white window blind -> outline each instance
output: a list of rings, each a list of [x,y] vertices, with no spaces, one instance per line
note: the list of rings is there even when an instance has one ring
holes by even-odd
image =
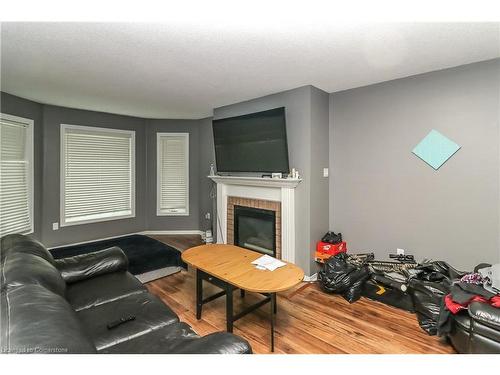
[[[61,226],[111,220],[135,216],[135,132],[120,130],[68,125],[62,124],[61,129]]]
[[[157,215],[189,215],[189,133],[157,133]]]
[[[33,233],[33,121],[31,120],[5,114],[1,114],[0,121],[0,237],[12,233]]]

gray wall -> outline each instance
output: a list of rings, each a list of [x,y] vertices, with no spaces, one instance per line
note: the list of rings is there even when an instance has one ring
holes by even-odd
[[[151,230],[199,230],[199,198],[200,194],[199,189],[199,122],[196,120],[147,120],[147,177],[148,181],[147,186],[147,199],[145,200],[147,207],[147,218],[146,229]],[[189,216],[156,216],[157,193],[156,191],[157,183],[157,162],[156,158],[157,150],[157,132],[189,132]]]
[[[311,93],[311,165],[310,178],[311,182],[310,203],[311,216],[310,221],[310,261],[312,273],[316,272],[318,266],[314,260],[314,254],[316,242],[329,230],[329,178],[323,176],[323,169],[329,167],[329,94],[312,86]]]
[[[30,119],[34,121],[34,182],[34,205],[33,209],[34,231],[33,236],[40,239],[42,227],[42,176],[43,154],[43,105],[5,93],[0,92],[0,112]]]
[[[199,120],[199,197],[199,227],[201,230],[212,229],[214,236],[216,235],[216,229],[213,225],[216,214],[216,201],[211,197],[214,197],[216,193],[216,184],[211,181],[208,177],[210,169],[210,164],[215,164],[215,152],[212,127],[212,117]],[[206,213],[210,213],[212,216],[210,220],[205,219]]]
[[[316,270],[312,257],[315,242],[328,228],[342,231],[352,252],[374,250],[381,259],[400,246],[420,258],[444,259],[459,267],[468,268],[481,261],[499,262],[500,166],[499,108],[500,104],[500,61],[498,59],[335,93],[328,95],[311,85],[215,109],[213,118],[221,118],[286,106],[290,165],[300,171],[304,180],[296,190],[297,211],[301,213],[296,224],[297,262],[309,275]],[[214,158],[211,118],[196,120],[153,120],[43,105],[1,92],[1,112],[33,119],[35,124],[35,235],[49,246],[53,246],[146,230],[181,230],[208,229],[205,212],[214,212],[214,200],[208,196],[214,184],[205,177]],[[62,123],[136,130],[136,218],[67,227],[52,232],[52,222],[59,222],[59,127]],[[156,217],[156,131],[186,131],[190,131],[190,217]],[[437,172],[411,154],[411,150],[432,129],[436,129],[460,144],[463,148]],[[329,152],[330,185],[322,175],[323,168],[327,166],[327,152]],[[325,208],[329,206],[329,221]]]
[[[296,189],[296,212],[302,213],[296,217],[296,238],[297,256],[296,263],[303,268],[307,276],[315,272],[312,257],[313,245],[317,239],[311,235],[311,229],[315,224],[316,220],[311,221],[311,216],[317,214],[314,210],[316,205],[311,206],[311,181],[316,181],[313,177],[313,160],[311,143],[313,138],[311,127],[315,127],[314,139],[318,138],[322,128],[327,130],[323,137],[328,139],[328,129],[324,114],[328,112],[328,101],[321,97],[317,90],[311,86],[305,86],[299,88],[243,102],[214,109],[214,118],[217,119],[261,111],[278,107],[286,106],[286,120],[290,167],[298,169],[303,179]],[[328,195],[326,189],[323,196],[318,196],[313,199],[323,200],[323,211],[328,205]],[[313,119],[312,114],[313,101],[315,110],[322,105],[324,112]],[[320,225],[322,229],[328,225],[325,215],[325,223]],[[320,125],[321,119],[325,122],[324,126]],[[318,175],[314,170],[314,176]]]
[[[146,123],[144,119],[118,115],[52,106],[44,105],[44,135],[43,150],[44,154],[43,163],[43,193],[42,226],[41,240],[47,246],[55,246],[142,231],[146,228],[146,212],[148,199],[147,190],[146,133]],[[136,216],[132,218],[63,227],[56,231],[52,231],[52,223],[60,221],[60,124],[67,124],[131,130],[135,131],[136,147]]]
[[[382,259],[399,246],[420,258],[444,259],[461,268],[470,269],[479,262],[498,262],[500,258],[499,249],[499,116],[500,59],[425,74],[332,94],[330,96],[330,170],[332,178],[330,186],[330,226],[343,233],[351,252],[374,251]],[[463,147],[437,172],[411,153],[412,149],[432,129],[436,129]]]

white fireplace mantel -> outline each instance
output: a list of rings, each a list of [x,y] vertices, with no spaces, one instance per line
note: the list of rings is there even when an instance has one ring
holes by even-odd
[[[207,176],[217,184],[217,243],[226,243],[227,237],[227,197],[232,196],[248,198],[268,200],[281,202],[281,253],[282,259],[295,264],[296,255],[295,242],[295,189],[300,183],[302,179],[274,178],[251,177],[245,176]]]
[[[283,187],[288,188],[295,188],[303,179],[281,178],[265,178],[259,177],[237,176],[222,176],[217,175],[213,176],[207,176],[211,179],[216,183],[220,183],[236,185],[255,186],[274,187],[279,188]]]

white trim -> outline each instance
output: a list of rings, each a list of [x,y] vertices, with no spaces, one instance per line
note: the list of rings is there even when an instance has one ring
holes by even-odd
[[[286,260],[292,263],[296,262],[295,235],[295,189],[282,187],[281,190],[281,234],[282,248],[281,253],[282,259]]]
[[[29,169],[27,174],[28,180],[28,207],[30,223],[29,231],[24,234],[30,234],[34,232],[34,120],[18,116],[8,114],[4,113],[0,113],[0,117],[9,121],[18,122],[27,126],[26,153],[26,158],[29,164]]]
[[[114,236],[83,241],[74,243],[59,245],[53,247],[49,247],[48,250],[56,249],[64,247],[73,246],[84,244],[101,241],[109,240],[126,236],[135,235],[174,235],[179,234],[177,235],[190,234],[197,234],[202,235],[203,231],[199,230],[181,230],[177,231],[173,230],[171,231],[146,231],[127,233],[122,234]]]
[[[157,141],[156,164],[157,165],[156,172],[157,178],[156,191],[156,212],[157,216],[189,216],[190,214],[189,206],[190,200],[190,193],[189,174],[190,170],[189,163],[189,133],[185,132],[157,132]],[[166,212],[160,208],[161,182],[161,174],[160,155],[162,151],[161,146],[161,136],[178,136],[186,138],[186,179],[187,191],[186,212]]]
[[[60,219],[59,226],[63,227],[102,222],[116,220],[132,218],[136,217],[136,175],[135,171],[136,163],[136,153],[135,130],[128,130],[108,128],[66,124],[61,124],[60,133],[60,169],[59,173],[60,177],[60,189],[59,193],[60,197]],[[65,188],[64,158],[65,138],[64,136],[67,129],[85,130],[91,132],[116,133],[130,135],[131,159],[131,214],[116,216],[109,216],[97,219],[81,220],[73,222],[66,222],[65,217]]]
[[[146,231],[139,232],[136,234],[151,235],[188,235],[195,234],[200,235],[200,236],[204,234],[204,231],[198,230],[150,230]]]
[[[233,185],[256,186],[282,187],[291,188],[295,188],[303,179],[283,178],[266,178],[260,177],[238,176],[216,176],[206,176],[210,179],[217,183],[221,183]]]
[[[49,251],[50,250],[61,248],[64,247],[80,245],[89,243],[94,242],[103,241],[117,238],[136,234],[141,234],[139,233],[124,233],[126,234],[121,234],[119,235],[101,238],[89,240],[78,242],[66,244],[59,245],[52,247],[48,247]]]

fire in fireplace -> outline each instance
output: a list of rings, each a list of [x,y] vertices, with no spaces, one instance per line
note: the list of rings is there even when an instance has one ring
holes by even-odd
[[[271,210],[235,205],[234,208],[234,244],[252,250],[276,257],[276,212]]]

